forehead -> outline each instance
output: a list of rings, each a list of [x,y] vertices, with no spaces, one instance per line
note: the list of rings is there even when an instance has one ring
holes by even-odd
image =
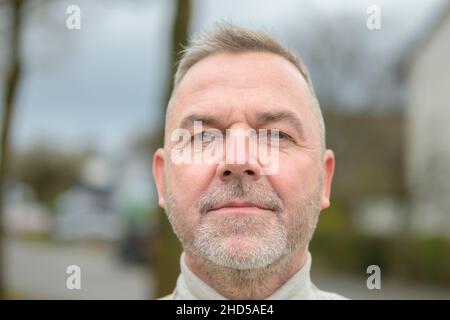
[[[226,112],[244,112],[251,113],[257,109],[261,111],[273,111],[278,108],[283,108],[302,113],[308,113],[311,97],[309,89],[302,75],[294,65],[282,57],[271,53],[261,52],[251,52],[249,53],[221,53],[210,56],[200,61],[190,68],[182,80],[174,95],[170,108],[170,114],[167,120],[174,126],[187,112],[198,111],[215,113]]]

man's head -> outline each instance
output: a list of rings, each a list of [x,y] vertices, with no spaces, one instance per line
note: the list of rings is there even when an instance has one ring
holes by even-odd
[[[262,268],[272,265],[307,247],[315,228],[320,210],[328,207],[334,164],[333,152],[325,149],[325,132],[322,115],[306,68],[294,55],[275,40],[266,34],[223,24],[211,32],[199,37],[186,49],[178,67],[166,117],[164,149],[159,149],[154,156],[153,170],[159,196],[159,205],[164,208],[172,225],[186,252],[221,266],[240,270]],[[194,120],[202,121],[203,129],[213,129],[217,132],[266,129],[276,134],[269,135],[268,144],[276,140],[277,156],[277,171],[269,175],[264,175],[264,164],[247,148],[225,147],[217,163],[201,162],[175,163],[171,155],[174,149],[188,149],[194,154],[207,149],[218,140],[204,134],[194,134]],[[183,128],[201,145],[184,144],[171,140],[172,132]],[[237,162],[225,161],[227,154],[234,152],[245,161]],[[240,135],[224,135],[225,145]]]

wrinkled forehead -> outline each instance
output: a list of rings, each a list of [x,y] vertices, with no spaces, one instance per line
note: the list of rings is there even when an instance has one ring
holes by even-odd
[[[210,56],[196,63],[185,75],[173,96],[169,105],[166,125],[167,129],[176,127],[183,116],[194,109],[203,108],[204,111],[217,112],[231,108],[235,111],[246,111],[251,112],[253,108],[257,108],[261,111],[268,110],[277,106],[283,106],[294,109],[299,112],[306,110],[311,102],[311,94],[307,84],[300,72],[293,64],[282,57],[271,53],[261,52],[253,52],[249,53],[221,53]]]

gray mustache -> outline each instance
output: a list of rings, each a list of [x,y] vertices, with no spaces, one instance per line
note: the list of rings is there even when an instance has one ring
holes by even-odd
[[[222,185],[218,188],[214,190],[204,192],[201,196],[198,202],[199,213],[204,214],[215,208],[226,204],[238,198],[252,203],[259,206],[264,207],[275,212],[279,212],[283,211],[284,207],[283,203],[278,194],[271,189],[260,184],[240,179],[233,179]]]

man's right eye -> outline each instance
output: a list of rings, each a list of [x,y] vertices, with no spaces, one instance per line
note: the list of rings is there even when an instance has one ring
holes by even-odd
[[[219,135],[217,132],[208,130],[196,134],[192,136],[192,139],[206,142],[210,142],[216,139],[220,136]]]

